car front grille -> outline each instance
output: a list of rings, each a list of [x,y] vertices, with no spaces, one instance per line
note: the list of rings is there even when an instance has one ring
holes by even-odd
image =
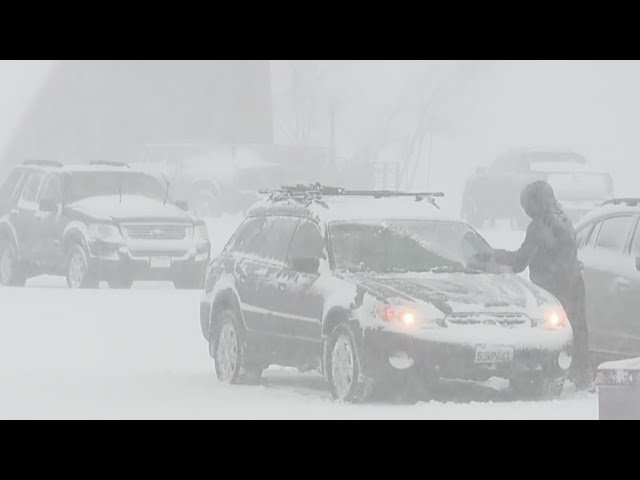
[[[531,324],[531,320],[524,314],[512,313],[454,313],[447,316],[447,322],[456,325],[495,325],[509,327]]]
[[[190,226],[182,224],[124,224],[122,227],[123,233],[126,238],[136,240],[183,240],[187,238]]]
[[[135,258],[161,257],[182,258],[186,256],[188,252],[184,250],[131,250],[131,256]]]

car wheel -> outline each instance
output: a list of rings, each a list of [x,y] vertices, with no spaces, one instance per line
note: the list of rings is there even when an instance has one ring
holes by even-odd
[[[337,326],[332,333],[328,343],[326,364],[327,368],[327,377],[333,398],[340,401],[355,403],[365,401],[370,397],[373,389],[373,382],[362,374],[361,363],[351,328],[344,323]]]
[[[107,281],[108,286],[112,289],[130,289],[133,283],[133,279],[128,276],[120,276],[118,277],[112,278]]]
[[[214,359],[216,375],[220,382],[231,384],[259,384],[261,381],[263,369],[259,367],[247,366],[245,360],[245,352],[244,333],[237,316],[234,310],[226,309],[217,315],[218,323],[217,333],[210,340],[210,352]]]
[[[67,257],[66,280],[69,288],[98,288],[99,284],[99,280],[94,273],[90,271],[88,257],[83,247],[78,244],[74,244],[69,250]]]
[[[11,242],[3,239],[0,243],[0,285],[9,286],[24,286],[26,283],[26,274],[24,270],[20,265],[16,250]]]
[[[173,279],[173,284],[176,289],[204,289],[204,279],[199,276],[188,276],[186,277]]]
[[[535,399],[556,398],[560,396],[564,388],[565,377],[556,378],[536,377],[531,378],[513,379],[510,380],[511,389],[519,396]]]

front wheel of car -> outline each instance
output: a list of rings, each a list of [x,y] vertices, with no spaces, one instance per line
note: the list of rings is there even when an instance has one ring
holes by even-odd
[[[217,332],[210,340],[210,352],[214,360],[216,375],[220,382],[231,384],[260,384],[262,377],[263,368],[246,364],[246,360],[244,336],[240,321],[235,311],[231,309],[226,309],[217,314],[217,321],[218,325]]]
[[[15,247],[10,241],[2,240],[0,243],[0,285],[9,286],[24,286],[26,283],[26,274],[23,268],[21,267]]]
[[[69,288],[98,288],[99,284],[99,280],[93,271],[91,271],[87,254],[84,248],[79,244],[74,244],[69,250],[67,256],[66,278],[67,284]]]
[[[529,399],[550,399],[557,398],[561,395],[564,388],[565,381],[565,377],[557,378],[534,377],[532,378],[510,379],[510,385],[512,390],[517,396]]]
[[[373,382],[362,374],[361,362],[355,342],[353,333],[348,324],[344,323],[337,326],[330,336],[326,356],[327,377],[333,398],[340,401],[354,403],[366,401],[371,395],[373,388]]]

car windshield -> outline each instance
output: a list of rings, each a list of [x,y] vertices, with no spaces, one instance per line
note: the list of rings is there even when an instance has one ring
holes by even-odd
[[[547,180],[554,190],[556,197],[560,200],[600,200],[612,194],[612,184],[610,176],[606,174],[582,173],[552,173],[547,176]]]
[[[329,228],[335,264],[339,270],[356,271],[370,271],[383,273],[396,272],[479,272],[469,266],[471,259],[478,254],[488,252],[490,248],[484,239],[469,226],[461,222],[413,220],[395,220],[391,221],[338,221],[330,223]]]
[[[71,203],[89,197],[115,195],[135,195],[164,201],[166,194],[166,186],[151,175],[139,172],[97,172],[74,172],[65,179],[66,200]]]

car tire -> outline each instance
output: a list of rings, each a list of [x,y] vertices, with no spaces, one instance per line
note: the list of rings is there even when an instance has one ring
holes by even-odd
[[[231,384],[261,384],[263,368],[246,364],[246,345],[244,339],[244,330],[235,311],[231,309],[225,309],[215,316],[217,327],[214,335],[210,339],[210,353],[214,360],[216,376],[220,382]]]
[[[538,377],[533,378],[511,379],[510,384],[511,388],[516,395],[520,397],[524,397],[528,399],[550,399],[557,398],[561,395],[564,388],[565,381],[565,377],[556,378]]]
[[[188,277],[182,278],[177,278],[173,279],[173,283],[175,288],[180,290],[191,289],[195,289],[195,290],[204,288],[204,278],[200,278],[199,276],[192,276]]]
[[[84,248],[79,244],[74,244],[69,249],[67,255],[66,270],[65,274],[68,288],[99,288],[99,279],[95,273],[91,271],[88,260],[88,256]]]
[[[12,242],[4,239],[0,241],[0,285],[7,286],[25,286],[27,278],[26,273],[19,261],[16,249]]]
[[[133,279],[128,276],[119,276],[114,278],[108,279],[107,282],[108,286],[112,289],[130,289],[133,283]]]
[[[362,371],[360,358],[352,330],[347,323],[341,323],[334,329],[329,338],[326,353],[325,363],[326,367],[326,375],[333,398],[339,401],[351,403],[359,403],[368,400],[373,392],[373,383],[372,379],[365,377]]]

